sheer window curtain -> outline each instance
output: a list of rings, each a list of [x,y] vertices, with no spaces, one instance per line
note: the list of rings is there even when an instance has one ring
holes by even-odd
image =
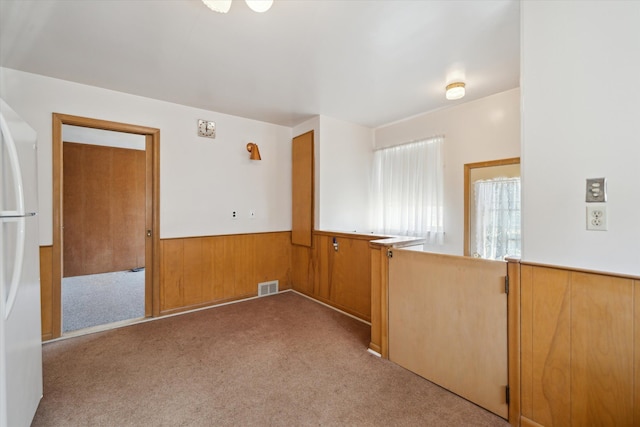
[[[476,221],[476,246],[474,256],[489,259],[502,259],[506,256],[520,256],[521,244],[521,191],[520,178],[498,178],[490,180],[481,180],[474,183],[475,191]]]
[[[442,244],[444,235],[443,202],[443,168],[442,153],[443,137],[435,137],[415,142],[382,149],[375,151],[372,179],[373,218],[372,225],[376,233],[425,237],[430,244]]]

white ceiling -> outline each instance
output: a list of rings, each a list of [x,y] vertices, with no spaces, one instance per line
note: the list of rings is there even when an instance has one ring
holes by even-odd
[[[375,127],[417,114],[511,89],[519,86],[519,27],[520,5],[518,0],[425,1],[415,0],[276,0],[269,11],[261,14],[251,11],[243,0],[234,0],[229,14],[212,12],[199,0],[0,0],[0,66],[253,119],[289,126],[319,114],[371,127]],[[467,95],[462,101],[445,101],[444,85],[460,78],[467,83]]]

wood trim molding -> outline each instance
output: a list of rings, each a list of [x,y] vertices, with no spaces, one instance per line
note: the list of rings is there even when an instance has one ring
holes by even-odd
[[[380,239],[384,237],[382,236],[364,233],[338,231],[324,230],[315,230],[312,235],[336,237],[341,237],[350,239],[365,240],[370,241],[373,239]]]
[[[640,280],[640,276],[632,275],[628,274],[608,272],[599,270],[594,270],[579,268],[562,266],[558,265],[532,262],[520,261],[521,265],[554,269],[575,272],[583,273],[600,275],[604,276],[620,278],[636,280]]]
[[[179,240],[186,241],[192,239],[212,238],[221,237],[255,236],[270,235],[275,235],[283,233],[290,233],[290,230],[285,230],[281,231],[269,231],[265,232],[245,233],[223,234],[207,235],[197,236],[175,237],[164,237],[159,240],[163,242],[174,240]]]
[[[146,159],[147,173],[151,165],[151,188],[147,188],[147,195],[152,194],[152,201],[146,205],[151,207],[151,226],[152,236],[147,244],[151,249],[146,248],[146,253],[151,252],[151,259],[144,262],[152,267],[147,269],[147,274],[151,276],[150,283],[152,308],[146,307],[145,311],[147,315],[151,312],[154,316],[159,314],[159,285],[160,264],[159,257],[159,218],[160,204],[159,200],[160,130],[155,128],[83,117],[56,113],[52,113],[52,151],[53,173],[53,235],[52,258],[52,338],[60,337],[62,330],[61,301],[62,261],[63,191],[63,151],[62,128],[65,124],[85,127],[137,134],[146,136],[147,148],[151,147],[153,153],[148,153]],[[149,302],[148,297],[145,304]]]
[[[63,151],[62,127],[65,122],[62,117],[54,113],[52,124],[52,144],[53,178],[53,234],[52,257],[52,271],[51,278],[52,282],[51,301],[51,320],[52,324],[51,331],[51,338],[56,338],[61,336],[62,327],[61,298],[62,266],[63,259],[62,256],[62,227],[63,171],[62,167]]]
[[[508,421],[513,426],[518,426],[521,414],[521,316],[520,293],[521,285],[520,281],[521,275],[521,269],[519,260],[507,259],[507,274],[509,286],[509,292],[507,296],[507,316],[508,362],[508,380],[510,392],[510,401],[508,411]]]
[[[148,290],[151,286],[151,301],[147,300],[145,304],[151,302],[151,315],[155,317],[159,316],[160,312],[160,209],[160,129],[149,129],[150,133],[146,133],[146,146],[153,148],[151,156],[147,155],[147,174],[150,162],[152,165],[152,177],[151,175],[152,186],[151,190],[152,195],[151,218],[152,235],[151,239],[152,265],[152,274],[151,283],[146,284]],[[145,311],[148,311],[148,307],[145,307]]]

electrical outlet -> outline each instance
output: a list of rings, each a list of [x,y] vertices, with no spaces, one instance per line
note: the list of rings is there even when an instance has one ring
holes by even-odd
[[[607,229],[607,223],[606,206],[602,205],[597,205],[593,206],[587,206],[587,230],[606,231]]]
[[[232,219],[234,219],[234,220],[238,218],[237,211],[232,211]]]

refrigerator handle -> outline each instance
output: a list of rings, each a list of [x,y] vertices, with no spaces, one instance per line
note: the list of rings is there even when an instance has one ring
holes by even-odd
[[[24,256],[24,251],[26,228],[26,222],[23,216],[25,212],[22,175],[18,158],[16,145],[4,116],[0,112],[0,130],[3,134],[9,157],[10,167],[12,171],[14,185],[16,187],[14,192],[16,197],[16,211],[2,211],[2,216],[13,216],[22,217],[15,220],[19,223],[16,247],[16,252],[14,260],[14,266],[6,306],[5,319],[8,319],[12,311],[17,296],[18,288],[22,272],[22,267]]]
[[[14,192],[16,199],[16,211],[2,211],[2,216],[19,216],[24,215],[25,211],[22,175],[15,142],[4,117],[0,112],[0,130],[4,136],[5,142],[9,157],[10,168],[12,172],[13,182],[16,188]]]
[[[16,251],[14,260],[13,271],[11,277],[11,281],[5,308],[5,320],[8,319],[12,311],[17,295],[21,277],[22,275],[22,268],[24,259],[26,232],[26,217],[15,218],[15,220],[18,224],[18,229],[16,247]]]
[[[15,215],[11,214],[5,215],[5,211],[0,211],[0,219],[22,218],[28,217],[32,217],[37,215],[37,212],[27,212],[22,215]]]

